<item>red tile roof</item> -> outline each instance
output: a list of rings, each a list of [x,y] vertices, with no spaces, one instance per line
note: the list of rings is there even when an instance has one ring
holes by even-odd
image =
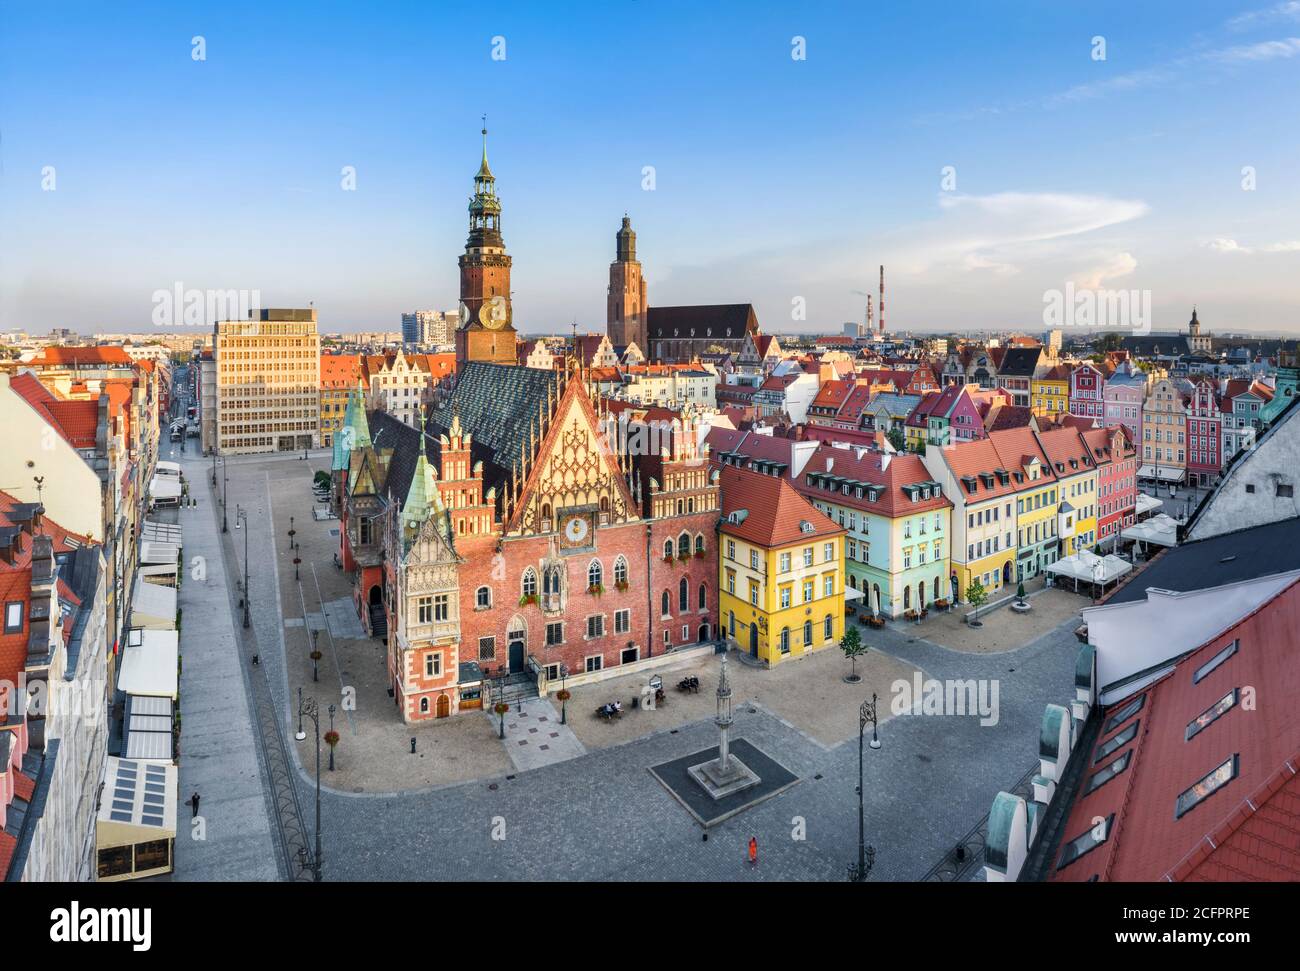
[[[821,539],[844,534],[846,529],[838,526],[814,507],[784,478],[725,465],[721,473],[721,488],[724,520],[720,527],[722,533],[768,548]],[[740,523],[732,523],[726,518],[743,509],[746,514]],[[805,531],[804,524],[812,528]]]
[[[1300,667],[1295,658],[1295,631],[1300,628],[1300,581],[1296,581],[1228,630],[1181,658],[1170,672],[1137,694],[1111,705],[1102,716],[1107,718],[1141,695],[1143,707],[1096,740],[1100,746],[1136,722],[1136,737],[1101,759],[1102,766],[1129,753],[1128,768],[1088,794],[1079,790],[1061,835],[1064,844],[1090,829],[1095,819],[1115,816],[1105,842],[1058,871],[1059,857],[1053,860],[1049,880],[1086,881],[1094,875],[1110,881],[1300,881],[1300,709],[1293,700],[1300,695]],[[1177,798],[1235,756],[1236,776],[1178,816]],[[1254,709],[1243,704],[1244,697],[1188,740],[1188,726],[1235,690],[1255,688]],[[1195,683],[1193,673],[1235,640],[1237,651]],[[1089,777],[1095,756],[1088,752]]]
[[[880,514],[889,518],[951,507],[952,503],[944,495],[912,501],[902,487],[909,485],[935,482],[918,454],[904,453],[889,456],[876,452],[863,452],[860,457],[853,449],[836,448],[828,443],[819,446],[807,463],[795,484],[799,492],[807,497]],[[833,493],[808,483],[808,474],[827,473],[854,481],[885,486],[876,502],[870,501],[867,493],[859,500],[855,488],[850,488],[849,494]]]
[[[49,346],[43,349],[40,355],[27,362],[27,366],[42,367],[88,367],[131,366],[134,362],[121,346],[104,345],[88,347],[69,347]]]
[[[46,407],[46,417],[74,448],[86,449],[95,448],[98,423],[98,402],[94,400],[56,401]]]

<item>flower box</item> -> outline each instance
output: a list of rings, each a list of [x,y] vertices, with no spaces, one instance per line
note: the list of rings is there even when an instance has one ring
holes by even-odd
[[[626,581],[616,581],[615,588],[620,592],[626,592],[629,588],[630,584]]]
[[[604,588],[603,584],[598,583],[596,584],[591,584],[587,589],[588,594],[594,596],[598,597],[604,593]]]
[[[694,555],[696,559],[703,559],[705,556],[705,550],[700,549],[695,551]]]
[[[521,607],[537,603],[539,598],[534,594],[529,594],[521,597],[518,605]]]

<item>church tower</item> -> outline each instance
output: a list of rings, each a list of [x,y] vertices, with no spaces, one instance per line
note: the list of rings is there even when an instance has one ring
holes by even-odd
[[[616,235],[616,260],[611,264],[607,306],[607,329],[610,343],[621,348],[634,342],[643,353],[648,353],[646,326],[646,313],[647,309],[646,286],[641,266],[636,257],[636,233],[631,229],[629,216],[624,215],[621,228]]]
[[[513,365],[517,363],[516,334],[512,318],[510,282],[511,258],[506,252],[500,229],[501,205],[495,191],[495,180],[488,163],[487,150],[487,130],[483,127],[483,152],[481,165],[474,179],[475,191],[469,202],[470,226],[465,252],[459,257],[460,277],[460,325],[455,335],[457,367],[475,361]]]

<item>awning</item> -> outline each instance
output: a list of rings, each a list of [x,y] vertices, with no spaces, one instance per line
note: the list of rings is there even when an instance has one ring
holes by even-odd
[[[149,540],[145,540],[140,543],[138,562],[143,565],[148,564],[167,564],[174,567],[180,556],[180,547],[174,544]]]
[[[101,849],[130,845],[176,837],[178,772],[174,765],[143,762],[110,756],[107,760],[104,785],[96,826],[96,846]]]
[[[127,695],[124,719],[124,753],[127,758],[172,763],[174,754],[173,729],[173,702],[168,698]]]
[[[181,525],[164,523],[148,520],[142,522],[140,539],[161,542],[181,546],[182,542],[183,531]]]
[[[133,629],[128,632],[128,642],[122,653],[118,677],[118,688],[130,695],[141,695],[176,699],[178,687],[178,634],[175,630],[168,631],[144,629]]]
[[[1156,479],[1163,482],[1181,482],[1185,475],[1185,469],[1167,466],[1143,465],[1138,469],[1138,477],[1145,479]]]
[[[855,600],[864,599],[864,592],[850,586],[846,586],[844,593],[845,602]]]
[[[148,582],[142,577],[137,577],[133,590],[131,610],[130,626],[158,630],[175,630],[177,607],[177,593],[175,588]]]
[[[177,499],[182,495],[182,488],[179,478],[164,475],[154,476],[151,481],[149,493],[150,497],[156,500]]]
[[[1130,572],[1133,568],[1132,564],[1120,557],[1114,555],[1098,556],[1085,548],[1070,556],[1056,561],[1045,568],[1047,572],[1077,580],[1105,585]]]
[[[1169,547],[1176,546],[1178,542],[1177,535],[1178,522],[1164,513],[1160,513],[1144,521],[1125,528],[1120,534],[1122,539],[1127,540]]]
[[[1139,493],[1137,497],[1135,514],[1139,517],[1162,507],[1162,502],[1157,498],[1148,495],[1144,493]]]
[[[158,564],[144,565],[137,568],[137,577],[150,584],[172,587],[176,587],[177,564]]]
[[[156,474],[163,475],[174,478],[180,478],[182,470],[180,464],[173,461],[161,460],[156,463],[155,470]]]

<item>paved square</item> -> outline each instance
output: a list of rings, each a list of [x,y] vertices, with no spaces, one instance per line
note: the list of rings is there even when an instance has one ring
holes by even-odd
[[[796,775],[744,739],[734,739],[730,746],[732,753],[759,778],[758,784],[730,796],[714,801],[689,774],[689,768],[718,758],[719,750],[717,746],[650,767],[649,771],[700,824],[708,828],[734,816],[788,789],[799,781]]]

